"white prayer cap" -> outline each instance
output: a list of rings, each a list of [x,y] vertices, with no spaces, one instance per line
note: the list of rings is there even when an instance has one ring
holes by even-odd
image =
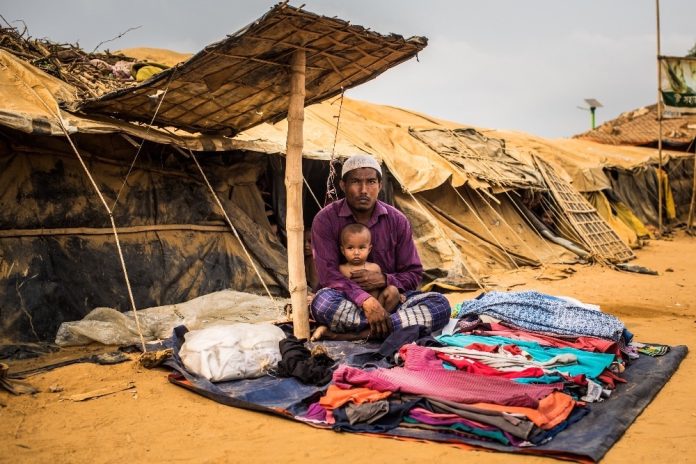
[[[372,156],[366,155],[358,154],[360,155],[354,155],[349,158],[343,163],[341,177],[343,179],[347,173],[353,170],[361,168],[370,168],[375,169],[381,178],[382,176],[382,171],[380,165]]]

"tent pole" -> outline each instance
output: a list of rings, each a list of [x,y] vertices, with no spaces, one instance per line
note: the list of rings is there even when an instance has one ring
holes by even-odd
[[[658,235],[662,236],[662,191],[661,172],[663,160],[662,151],[662,146],[663,126],[662,121],[661,88],[661,65],[660,56],[661,52],[660,35],[660,13],[659,0],[656,0],[656,15],[657,37],[657,105],[658,131],[658,154],[659,162],[657,174],[658,192]]]
[[[304,50],[296,49],[292,56],[290,70],[290,91],[287,123],[286,166],[285,182],[287,197],[286,222],[289,286],[291,297],[294,334],[298,339],[309,339],[309,316],[307,300],[307,287],[304,262],[304,228],[302,194],[303,181],[302,168],[303,132],[305,93],[305,80],[306,58]]]

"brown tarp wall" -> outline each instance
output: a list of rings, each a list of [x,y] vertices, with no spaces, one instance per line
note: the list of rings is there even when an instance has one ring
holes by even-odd
[[[458,280],[479,279],[501,270],[509,270],[524,266],[536,266],[567,261],[575,256],[566,250],[541,238],[522,217],[512,201],[515,192],[495,194],[494,199],[488,198],[465,186],[456,189],[447,183],[435,189],[419,193],[412,197],[395,189],[395,205],[405,213],[411,222],[414,235],[426,274],[431,279],[452,277],[453,273],[461,273]]]

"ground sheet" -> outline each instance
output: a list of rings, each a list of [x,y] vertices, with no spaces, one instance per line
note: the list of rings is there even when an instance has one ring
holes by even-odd
[[[508,452],[523,453],[596,461],[600,460],[666,383],[678,367],[688,350],[686,346],[674,346],[666,355],[658,357],[641,356],[632,362],[623,374],[626,384],[618,384],[611,397],[602,402],[588,404],[589,414],[560,433],[550,442],[536,447],[520,448],[452,434],[405,427],[398,427],[379,435],[452,443],[457,443]],[[310,399],[318,399],[326,388],[304,384],[293,378],[281,378],[268,375],[261,378],[215,383],[187,372],[178,356],[178,349],[183,342],[184,327],[180,327],[166,344],[174,348],[174,356],[167,364],[175,370],[168,378],[173,383],[193,391],[222,404],[279,415],[289,419],[298,420],[295,416],[303,412]],[[333,359],[350,364],[356,356],[379,348],[378,344],[358,344],[350,342],[324,342],[324,346]]]

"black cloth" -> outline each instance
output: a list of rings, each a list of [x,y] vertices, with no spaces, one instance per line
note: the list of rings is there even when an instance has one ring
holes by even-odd
[[[393,332],[386,338],[378,349],[355,354],[346,359],[346,363],[353,366],[359,366],[364,368],[373,367],[389,368],[395,366],[394,356],[403,345],[421,340],[425,337],[432,339],[432,337],[428,337],[429,331],[425,326],[419,325],[414,325],[401,328]],[[437,345],[442,347],[442,344]]]
[[[279,342],[279,346],[282,358],[278,365],[276,374],[281,377],[293,377],[308,385],[323,385],[329,382],[332,377],[332,367],[335,361],[325,353],[320,353],[313,356],[309,350],[304,346],[305,339],[299,340],[294,336],[291,335]]]

